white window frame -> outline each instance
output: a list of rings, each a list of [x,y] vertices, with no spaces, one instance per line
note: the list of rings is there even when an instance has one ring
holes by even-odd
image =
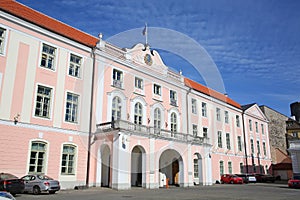
[[[7,42],[8,30],[6,27],[0,26],[0,29],[2,29],[4,34],[2,37],[0,34],[0,40],[2,41],[0,47],[0,55],[5,55]]]
[[[112,86],[119,88],[123,89],[121,88],[123,88],[124,72],[122,70],[115,68],[113,68],[112,71]]]
[[[65,112],[64,121],[68,123],[77,123],[79,122],[79,118],[80,102],[80,95],[70,92],[68,92],[66,93]],[[71,109],[72,109],[71,113],[72,113],[72,112],[74,108],[73,106],[75,105],[76,106],[75,110],[76,108],[75,115],[76,113],[75,119],[74,121],[70,120],[68,120],[66,119],[67,113],[67,108],[68,110],[67,105],[69,103],[71,103]],[[71,96],[77,97],[77,103],[76,105],[73,101],[69,101],[68,98],[68,94],[73,95]],[[71,114],[71,118],[72,118],[72,114]]]
[[[64,176],[68,176],[71,175],[71,176],[76,174],[77,158],[77,145],[76,145],[69,143],[64,143],[63,145],[62,143],[61,157],[60,162],[61,160],[60,165],[60,174]],[[66,161],[67,165],[65,166],[63,166],[63,160],[64,150],[64,146],[70,146],[74,148],[73,158],[72,173],[68,172],[69,166],[69,154],[68,154],[67,158],[68,157]],[[62,172],[62,168],[65,167],[67,172]]]
[[[33,112],[33,116],[37,118],[44,119],[51,119],[52,114],[53,100],[54,89],[51,87],[41,84],[37,84],[35,94],[34,107]],[[37,98],[39,93],[38,94],[39,85],[40,87],[49,88],[51,91],[49,103],[49,107],[48,116],[46,116],[36,115],[37,102]],[[44,99],[44,96],[43,97]],[[43,113],[43,110],[42,111]]]
[[[192,125],[193,131],[193,136],[196,137],[198,136],[198,126],[195,124]]]
[[[202,110],[202,117],[207,117],[207,103],[203,102],[202,102],[201,106]]]
[[[113,121],[120,120],[122,117],[122,100],[119,96],[115,96],[112,98],[111,107],[111,120]],[[113,113],[115,112],[115,114],[116,112],[115,117]],[[117,100],[117,102],[113,102],[115,101],[113,100]],[[116,105],[116,107],[113,106]],[[116,104],[117,103],[117,106]]]
[[[28,160],[27,162],[28,166],[27,170],[28,174],[43,173],[47,173],[47,166],[48,166],[47,162],[49,145],[48,142],[40,139],[36,140],[31,140],[29,143]],[[32,166],[31,161],[32,145],[34,143],[43,143],[45,146],[44,156],[42,165],[42,169],[40,173],[39,171],[38,173],[37,168],[36,158],[39,157],[38,154],[36,154],[35,159],[35,169],[34,171],[30,171],[30,167]],[[40,152],[39,150],[38,152]]]
[[[251,118],[250,120],[249,118],[249,130],[252,131],[253,131],[252,122]]]
[[[231,150],[231,144],[230,137],[230,133],[226,133],[226,146],[228,150]]]
[[[221,109],[220,108],[216,108],[216,117],[217,121],[221,121]]]
[[[242,137],[241,136],[237,136],[238,146],[238,151],[240,151],[241,153],[242,149]]]
[[[228,124],[229,122],[229,112],[228,111],[224,111],[225,118],[224,119],[225,123]]]
[[[135,88],[140,90],[144,90],[144,80],[142,78],[136,77],[135,76],[135,80],[134,84]]]
[[[39,65],[41,68],[48,69],[48,70],[55,71],[56,69],[56,59],[57,61],[58,48],[54,46],[43,42],[41,46],[40,62]],[[50,48],[53,48],[54,50],[54,54],[50,54],[49,52],[44,52],[44,46],[46,46]],[[51,68],[48,67],[49,63],[48,61],[50,57],[51,58],[53,59],[53,60]],[[46,56],[45,66],[42,65],[42,61],[44,56]]]
[[[162,90],[161,86],[155,83],[153,85],[153,94],[155,95],[162,96],[162,91],[160,90]]]
[[[217,132],[218,140],[218,148],[223,148],[222,139],[222,132],[220,131]]]
[[[79,78],[83,77],[82,76],[82,71],[83,61],[83,57],[75,54],[74,53],[70,53],[69,56],[68,75],[72,77]],[[78,63],[71,61],[72,56],[76,58],[79,58],[80,62]],[[70,74],[71,65],[75,66],[74,67],[73,72],[74,73]],[[80,69],[78,71],[78,75],[75,74],[75,70],[76,71],[75,69]]]
[[[191,100],[192,108],[192,112],[193,114],[197,114],[197,99],[192,98]]]

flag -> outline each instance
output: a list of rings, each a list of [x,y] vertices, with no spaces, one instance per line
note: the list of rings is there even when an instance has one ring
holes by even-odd
[[[147,25],[146,23],[142,33],[143,35],[147,35]]]

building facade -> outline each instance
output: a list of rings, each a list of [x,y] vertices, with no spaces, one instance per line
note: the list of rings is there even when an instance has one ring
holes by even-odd
[[[106,42],[101,38],[96,38],[46,16],[14,1],[5,0],[0,3],[0,115],[0,141],[4,148],[0,153],[0,170],[20,176],[30,173],[43,173],[59,180],[63,189],[81,185],[110,187],[116,189],[128,189],[132,187],[156,188],[163,187],[168,183],[175,186],[211,185],[220,179],[220,175],[225,173],[266,172],[266,168],[271,164],[268,130],[268,121],[256,104],[244,107],[226,96],[208,88],[169,69],[163,62],[158,52],[143,44],[137,44],[131,48],[120,48]]]

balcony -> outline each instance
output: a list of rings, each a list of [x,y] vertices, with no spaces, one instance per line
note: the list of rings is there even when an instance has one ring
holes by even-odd
[[[113,86],[118,88],[122,88],[122,81],[120,80],[113,80]]]
[[[131,134],[152,138],[155,138],[165,140],[181,142],[188,143],[202,144],[204,143],[208,144],[210,139],[206,138],[200,137],[187,134],[183,133],[176,132],[172,132],[168,130],[155,128],[153,127],[135,124],[128,121],[120,120],[116,120],[118,121],[109,122],[98,124],[97,125],[97,130],[95,134],[97,135],[106,134],[118,130],[116,131],[128,132]]]
[[[176,99],[172,99],[171,97],[170,102],[170,104],[173,106],[177,106],[177,100]]]

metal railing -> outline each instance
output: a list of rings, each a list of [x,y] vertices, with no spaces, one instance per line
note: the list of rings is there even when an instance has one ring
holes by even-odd
[[[129,131],[130,133],[131,134],[157,138],[176,141],[183,142],[202,144],[205,143],[209,144],[209,138],[205,137],[200,137],[178,132],[173,132],[169,130],[161,129],[149,126],[142,125],[123,120],[117,120],[115,121],[98,124],[97,125],[97,130],[96,134],[98,134],[110,132],[116,130]]]

